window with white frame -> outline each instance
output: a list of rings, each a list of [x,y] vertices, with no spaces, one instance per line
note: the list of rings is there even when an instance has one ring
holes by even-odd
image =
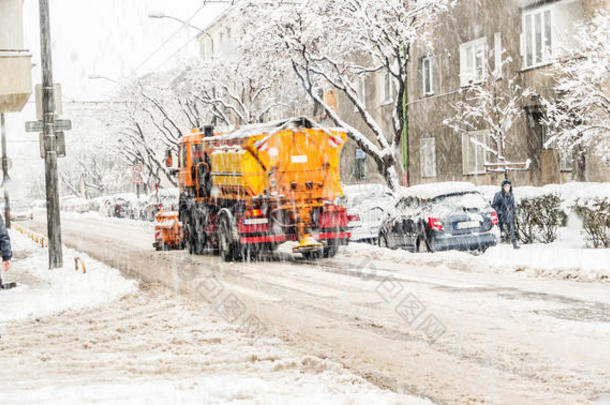
[[[522,52],[523,68],[529,68],[538,66],[549,63],[552,56],[552,12],[551,7],[543,7],[523,12],[522,27]]]
[[[421,177],[437,177],[436,166],[436,160],[435,141],[435,137],[424,137],[420,139],[420,163]]]
[[[501,32],[495,32],[494,35],[494,78],[497,80],[502,79],[503,75],[502,69],[503,59],[503,52],[501,36]]]
[[[423,57],[422,60],[422,72],[423,94],[424,96],[433,94],[434,91],[433,86],[433,68],[432,59],[429,57]]]
[[[379,77],[379,87],[381,90],[381,104],[387,104],[392,101],[392,78],[390,72],[386,71],[383,71]]]
[[[484,164],[486,160],[488,153],[486,149],[483,145],[488,145],[487,141],[488,135],[487,131],[473,131],[462,134],[462,155],[463,175],[481,174],[485,174],[485,169]]]
[[[465,86],[482,82],[484,78],[487,50],[487,41],[485,37],[480,38],[460,45],[460,85]]]

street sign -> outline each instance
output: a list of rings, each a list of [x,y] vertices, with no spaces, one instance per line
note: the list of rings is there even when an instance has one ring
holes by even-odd
[[[137,165],[133,165],[132,168],[133,173],[135,176],[139,176],[142,172],[143,169],[141,164],[135,164]]]
[[[58,115],[62,115],[63,110],[62,107],[62,97],[61,84],[57,83],[54,86],[54,98],[55,110],[54,112]],[[35,87],[35,91],[36,111],[37,119],[41,121],[43,120],[42,107],[42,87],[39,83]]]
[[[65,136],[64,132],[56,132],[55,143],[55,150],[59,159],[66,156]],[[45,143],[45,137],[43,133],[40,133],[39,135],[40,155],[43,160],[45,157],[46,150],[53,150],[53,145],[50,144],[51,140],[47,138]]]
[[[27,121],[25,124],[25,131],[28,132],[43,132],[44,128],[44,126],[43,121]]]
[[[54,128],[55,132],[67,131],[72,129],[71,120],[63,119],[56,119],[54,122]],[[25,124],[25,128],[26,132],[44,132],[44,125],[43,121],[27,121]]]
[[[143,184],[143,180],[141,175],[139,174],[137,174],[134,179],[134,184],[139,184],[139,185]]]

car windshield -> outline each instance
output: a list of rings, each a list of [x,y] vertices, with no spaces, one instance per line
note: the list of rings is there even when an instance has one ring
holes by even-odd
[[[480,193],[476,192],[467,192],[465,193],[459,193],[446,195],[437,197],[432,200],[433,204],[453,206],[455,207],[472,208],[485,209],[489,205]]]

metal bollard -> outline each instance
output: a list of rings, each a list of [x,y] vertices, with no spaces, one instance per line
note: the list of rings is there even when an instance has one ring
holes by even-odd
[[[84,261],[79,257],[75,257],[74,259],[75,271],[78,271],[78,263],[80,262],[83,274],[87,273],[86,272],[86,267]]]

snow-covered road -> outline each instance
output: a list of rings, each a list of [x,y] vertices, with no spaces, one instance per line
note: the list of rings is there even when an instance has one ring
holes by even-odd
[[[17,288],[0,292],[0,404],[32,403],[49,404],[156,404],[179,403],[206,404],[356,404],[367,405],[371,403],[388,404],[432,405],[428,400],[380,389],[336,362],[317,354],[303,355],[276,337],[259,335],[242,330],[206,305],[178,296],[160,284],[140,283],[124,279],[118,272],[72,249],[65,249],[66,263],[76,255],[87,261],[87,273],[75,272],[68,263],[63,269],[47,270],[46,250],[13,230],[12,239],[15,256],[13,269],[4,278],[17,282]]]
[[[610,285],[528,277],[518,274],[479,271],[467,272],[436,264],[382,259],[363,250],[361,256],[352,246],[332,260],[308,262],[281,255],[265,262],[228,264],[213,256],[190,256],[184,252],[157,253],[152,250],[152,226],[144,224],[114,222],[89,216],[66,215],[62,219],[64,242],[124,272],[149,282],[160,282],[199,302],[204,302],[209,311],[256,336],[280,338],[303,356],[314,355],[337,361],[379,387],[425,396],[438,403],[500,403],[504,404],[551,403],[592,403],[610,393]],[[40,232],[45,230],[44,219],[39,216],[28,226]]]

